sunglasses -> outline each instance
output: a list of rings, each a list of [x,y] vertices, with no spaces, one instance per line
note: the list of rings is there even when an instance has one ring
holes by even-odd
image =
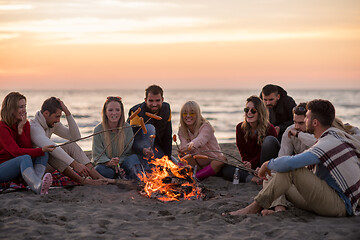
[[[247,113],[250,111],[252,114],[256,114],[257,112],[258,111],[254,108],[251,109],[251,110],[248,108],[244,108],[244,112]]]
[[[294,107],[293,110],[294,113],[298,115],[303,114],[305,114],[307,111],[307,109],[303,107]]]
[[[197,114],[193,112],[187,113],[185,111],[182,115],[183,117],[187,117],[189,115],[191,117],[195,117],[196,115]]]

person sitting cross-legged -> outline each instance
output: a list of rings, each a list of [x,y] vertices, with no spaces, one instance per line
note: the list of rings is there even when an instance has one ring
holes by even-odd
[[[122,175],[123,171],[128,179],[138,179],[138,174],[141,174],[142,170],[138,156],[132,152],[133,138],[134,136],[132,128],[129,123],[125,122],[125,117],[123,104],[120,97],[108,97],[104,104],[102,111],[102,122],[95,127],[92,148],[92,160],[96,166],[95,169],[104,177],[112,179],[125,177]]]
[[[256,214],[269,207],[273,201],[281,195],[285,194],[288,201],[292,202],[294,206],[323,216],[341,217],[345,216],[358,215],[359,213],[356,209],[360,196],[360,167],[359,163],[360,153],[360,142],[356,140],[353,136],[333,127],[331,127],[335,117],[335,107],[327,100],[316,99],[311,101],[307,104],[306,123],[306,127],[307,131],[313,133],[318,142],[305,152],[292,156],[285,156],[276,158],[266,162],[262,165],[259,171],[259,176],[263,178],[273,170],[277,172],[275,176],[266,187],[262,189],[251,204],[246,207],[229,213],[233,215]],[[304,168],[309,165],[315,165],[315,174],[307,168]]]

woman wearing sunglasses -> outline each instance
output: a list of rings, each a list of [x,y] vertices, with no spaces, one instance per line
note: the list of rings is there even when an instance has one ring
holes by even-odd
[[[236,128],[236,143],[244,164],[247,168],[255,169],[261,166],[261,164],[270,158],[277,157],[280,145],[277,139],[276,140],[277,135],[275,127],[269,122],[269,118],[268,111],[262,100],[256,96],[251,96],[246,101],[246,105],[244,109],[244,121],[238,124]],[[261,180],[257,177],[245,171],[240,171],[239,180],[242,182],[247,182],[252,181],[260,184]],[[235,167],[229,166],[223,167],[223,175],[227,178],[232,178],[235,171]]]
[[[188,163],[194,167],[197,166],[196,179],[202,180],[219,172],[224,165],[222,162],[211,159],[212,158],[219,159],[226,162],[226,159],[220,151],[221,151],[220,147],[214,134],[214,129],[211,125],[202,115],[199,105],[194,101],[187,101],[182,107],[180,113],[180,124],[178,134],[180,141],[180,145],[179,154],[182,156],[189,154],[195,155],[199,154],[208,156],[210,159],[195,159],[192,157],[187,158]]]

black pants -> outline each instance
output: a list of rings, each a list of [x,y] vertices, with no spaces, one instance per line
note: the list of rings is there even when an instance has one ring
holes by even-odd
[[[265,162],[273,158],[276,158],[280,149],[280,144],[278,140],[278,139],[273,136],[266,136],[264,140],[263,144],[262,144],[260,160],[260,165],[259,167]],[[232,181],[234,176],[235,170],[236,167],[229,165],[225,165],[222,169],[221,173],[224,178],[228,180]],[[248,172],[244,170],[239,169],[239,181],[242,182],[246,182],[246,180],[251,173]]]

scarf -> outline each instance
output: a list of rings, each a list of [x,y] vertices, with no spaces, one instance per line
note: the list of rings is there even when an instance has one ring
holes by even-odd
[[[359,160],[360,156],[360,149],[354,146],[359,146],[359,143],[353,139],[348,138],[344,132],[335,128],[328,128],[321,136],[318,141],[309,151],[316,155],[327,169],[328,169],[331,175],[336,181],[342,191],[349,199],[351,203],[354,215],[359,215],[360,213],[356,209],[360,196],[360,164]]]

